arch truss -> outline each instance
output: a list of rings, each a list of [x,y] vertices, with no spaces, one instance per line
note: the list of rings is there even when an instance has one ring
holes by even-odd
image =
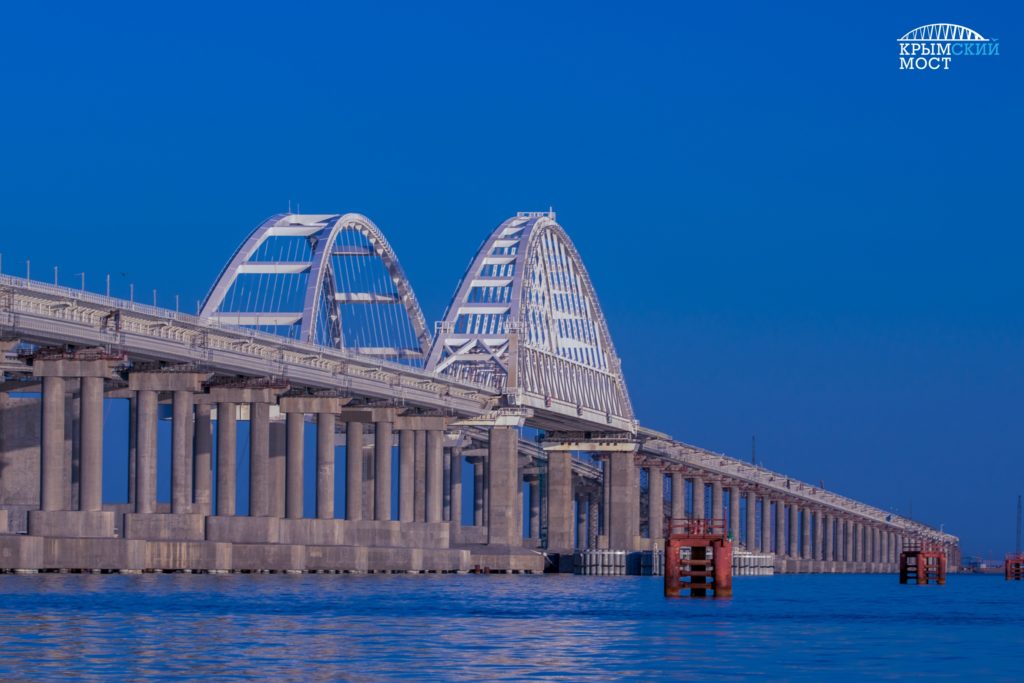
[[[583,415],[584,411],[597,411],[608,418],[633,421],[634,417],[619,362],[594,290],[580,256],[553,213],[522,213],[502,223],[482,245],[460,284],[435,338],[426,366],[438,373],[488,384],[506,395],[509,403],[538,406]]]
[[[200,315],[220,322],[246,327],[320,345],[338,348],[422,367],[431,340],[421,310],[394,252],[377,226],[365,216],[352,213],[322,215],[276,214],[258,226],[241,245],[221,273],[204,302]]]
[[[903,35],[898,42],[920,42],[924,41],[939,42],[987,42],[986,38],[972,29],[961,25],[946,23],[935,23],[916,28]]]

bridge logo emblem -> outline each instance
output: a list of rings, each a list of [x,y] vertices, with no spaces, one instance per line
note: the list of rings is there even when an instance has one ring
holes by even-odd
[[[997,39],[986,38],[972,29],[958,24],[936,23],[915,28],[898,39],[900,70],[932,71],[941,70],[949,70],[953,59],[968,56],[999,56],[999,43]]]

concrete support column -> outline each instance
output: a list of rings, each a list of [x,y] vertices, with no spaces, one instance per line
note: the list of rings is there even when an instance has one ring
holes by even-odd
[[[475,457],[471,459],[473,467],[474,505],[474,526],[483,526],[485,514],[485,476],[484,459],[481,457]]]
[[[800,558],[799,547],[799,528],[800,510],[799,506],[795,504],[791,504],[789,510],[789,545],[787,555],[789,557],[796,558]]]
[[[634,549],[635,539],[638,534],[639,500],[639,488],[637,480],[637,469],[632,452],[613,452],[608,454],[610,492],[609,517],[607,528],[609,549],[630,551]]]
[[[512,427],[496,426],[490,428],[487,459],[488,517],[488,545],[509,547],[521,545],[522,538],[517,516],[521,519],[521,511],[517,505],[519,490],[518,461],[518,430]]]
[[[213,444],[211,410],[211,405],[207,403],[195,405],[195,420],[193,434],[193,448],[194,454],[193,471],[193,502],[196,512],[205,515],[212,515],[212,456]]]
[[[730,498],[729,509],[729,527],[728,525],[729,534],[732,538],[735,544],[738,545],[740,540],[740,497],[738,487],[732,486],[729,491]]]
[[[426,521],[432,523],[441,522],[443,507],[443,457],[444,435],[442,430],[426,430]]]
[[[524,498],[522,468],[517,468],[516,503],[516,508],[521,513],[516,517],[515,521],[517,528],[517,536],[522,544],[523,520],[522,512],[525,510],[524,505]]]
[[[84,511],[102,511],[103,439],[104,380],[100,377],[82,377],[81,382],[80,418],[81,458],[80,485],[80,509]]]
[[[802,511],[801,551],[799,556],[803,559],[812,559],[811,536],[811,509],[804,507]]]
[[[136,481],[136,500],[135,513],[156,513],[157,445],[158,396],[155,390],[139,390],[137,394],[138,404],[138,431]]]
[[[451,448],[444,447],[443,450],[443,476],[442,513],[442,520],[450,522],[450,506],[451,502],[450,497],[451,475]]]
[[[855,529],[854,524],[851,520],[847,519],[842,522],[843,526],[844,540],[844,562],[855,562],[854,547],[854,543]]]
[[[348,421],[346,425],[346,519],[352,521],[362,519],[362,494],[364,461],[363,452],[363,422]]]
[[[599,509],[598,496],[592,492],[587,495],[587,501],[588,509],[587,513],[588,523],[588,535],[586,547],[596,550],[598,543],[597,543],[599,532]]]
[[[602,486],[600,516],[600,534],[605,537],[606,549],[608,540],[610,513],[611,487],[610,460],[605,456],[602,460]]]
[[[269,477],[270,473],[269,452],[269,404],[263,403],[251,403],[249,407],[250,411],[250,432],[249,451],[250,455],[249,470],[249,516],[269,516]]]
[[[458,542],[462,524],[462,473],[463,461],[460,448],[451,448],[450,494],[450,537],[454,542]]]
[[[193,396],[192,392],[183,390],[175,390],[172,395],[172,456],[171,479],[171,513],[176,514],[184,514],[191,511],[193,475],[192,468],[192,440],[189,435],[192,426]]]
[[[80,378],[66,378],[69,383],[65,406],[65,439],[70,447],[70,451],[64,461],[65,473],[63,481],[65,486],[63,510],[79,510],[81,460],[80,417],[80,397],[75,395],[80,389],[81,383]]]
[[[533,474],[525,476],[529,491],[529,520],[528,537],[532,539],[540,539],[540,525],[541,509],[540,492],[539,475]]]
[[[723,490],[721,482],[717,481],[712,481],[712,498],[710,520],[724,520],[726,516],[723,503]]]
[[[771,511],[771,502],[768,498],[762,497],[761,502],[761,536],[760,551],[764,553],[768,553],[772,552],[772,546],[771,523],[772,516]]]
[[[275,420],[270,423],[269,481],[268,490],[268,514],[273,517],[280,518],[286,518],[286,505],[287,493],[286,489],[287,477],[287,431],[286,420]]]
[[[414,522],[414,511],[415,495],[414,491],[415,461],[415,431],[410,429],[402,429],[399,433],[399,521],[404,522]]]
[[[787,551],[786,544],[786,523],[785,504],[783,500],[776,500],[775,520],[776,524],[775,533],[775,546],[774,551],[776,555],[785,556]]]
[[[757,499],[755,491],[748,491],[746,494],[747,505],[746,512],[746,541],[745,548],[752,553],[757,551],[757,542],[756,501]]]
[[[564,551],[572,548],[572,500],[573,499],[571,453],[560,451],[553,451],[548,454],[547,494],[548,498],[548,523],[547,546],[549,550]]]
[[[659,548],[664,549],[663,541],[665,537],[664,526],[664,473],[662,467],[649,467],[649,536],[651,540],[658,543]]]
[[[133,391],[128,400],[129,401],[128,422],[128,502],[130,510],[134,510],[135,502],[136,465],[137,461],[137,398]]]
[[[588,539],[587,526],[588,503],[586,494],[580,494],[576,496],[576,507],[575,511],[576,515],[576,535],[574,547],[581,550],[586,548]]]
[[[835,518],[830,514],[824,514],[824,545],[822,559],[827,562],[832,562],[835,556],[834,549],[834,530]]]
[[[331,413],[317,413],[317,435],[316,458],[317,467],[316,478],[316,499],[317,519],[333,519],[335,515],[334,505],[335,491],[335,415]]]
[[[237,404],[228,402],[219,402],[217,408],[217,516],[228,516],[236,514],[237,466]]]
[[[693,489],[691,519],[704,519],[705,515],[705,483],[703,477],[692,477],[692,485]]]
[[[365,428],[364,431],[364,448],[362,452],[363,467],[362,472],[362,519],[367,520],[372,520],[376,519],[375,499],[376,497],[376,453],[375,449],[366,449]]]
[[[40,498],[42,511],[52,511],[64,509],[64,487],[65,429],[65,403],[66,385],[64,377],[47,376],[42,379],[41,425]]]
[[[855,522],[853,525],[854,544],[853,555],[854,561],[859,562],[864,562],[863,527],[860,523]]]
[[[823,560],[823,543],[824,537],[823,520],[823,516],[820,510],[815,510],[813,514],[814,538],[811,558],[817,560]]]
[[[291,412],[286,415],[286,478],[285,497],[286,517],[290,519],[301,519],[304,515],[304,480],[303,476],[304,462],[304,435],[305,417],[303,413]]]
[[[375,475],[375,499],[374,510],[376,519],[382,521],[390,521],[392,517],[392,479],[393,423],[384,421],[375,422],[375,440],[374,445],[376,470]]]
[[[414,499],[415,503],[414,512],[415,522],[426,522],[426,432],[422,430],[416,430],[414,439],[415,449],[414,478]]]
[[[685,480],[681,472],[673,472],[671,476],[672,499],[671,518],[676,521],[685,519]]]

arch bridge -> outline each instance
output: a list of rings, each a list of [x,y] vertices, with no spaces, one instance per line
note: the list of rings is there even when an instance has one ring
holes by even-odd
[[[781,571],[893,571],[902,542],[926,540],[958,553],[956,537],[812,485],[683,443],[637,424],[609,327],[581,256],[552,212],[519,213],[494,228],[474,257],[433,337],[395,253],[376,224],[360,214],[275,215],[256,227],[229,259],[197,316],[0,274],[0,351],[0,530],[29,532],[0,537],[0,568],[96,568],[82,541],[122,569],[465,570],[477,564],[510,571],[540,571],[544,562],[590,546],[643,552],[657,546],[670,518],[722,518],[746,550],[773,553]],[[105,500],[102,473],[116,460],[103,452],[106,400],[129,401],[128,503]],[[170,452],[158,448],[159,419],[170,420]],[[248,422],[248,448],[239,448],[237,422]],[[165,483],[157,463],[167,460],[170,477]]]

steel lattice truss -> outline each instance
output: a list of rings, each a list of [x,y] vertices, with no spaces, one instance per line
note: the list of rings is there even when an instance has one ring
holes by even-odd
[[[489,385],[504,393],[512,404],[537,403],[538,397],[547,408],[558,402],[581,411],[596,410],[612,418],[633,420],[633,413],[617,356],[595,292],[577,250],[552,213],[521,213],[501,224],[484,243],[464,276],[439,328],[426,367],[442,374]]]
[[[422,366],[431,342],[423,314],[393,250],[376,225],[363,215],[351,213],[328,215],[279,214],[267,219],[248,236],[223,270],[206,299],[200,315],[221,322],[242,326],[315,344],[346,349],[366,355]]]

